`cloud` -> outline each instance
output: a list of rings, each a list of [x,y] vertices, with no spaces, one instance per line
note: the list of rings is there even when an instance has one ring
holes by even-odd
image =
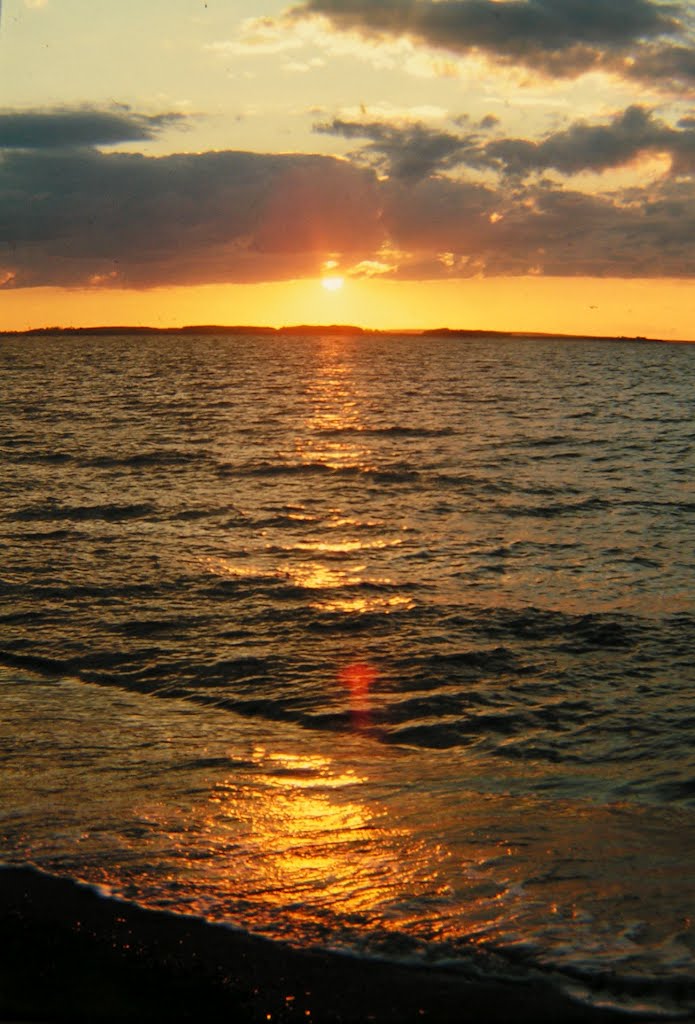
[[[367,138],[370,159],[387,161],[398,172],[379,178],[372,168],[327,156],[226,151],[156,157],[106,151],[79,145],[7,146],[0,160],[0,288],[46,285],[146,288],[157,285],[268,281],[318,275],[327,260],[336,260],[345,274],[413,279],[539,273],[564,276],[695,277],[695,119],[685,116],[674,129],[637,106],[600,126],[576,124],[536,142],[452,133],[410,124],[331,125],[331,129]],[[645,188],[592,197],[540,177],[536,172],[553,166],[568,174],[587,167],[605,167],[656,147],[671,152],[675,173]],[[496,168],[482,184],[436,173],[456,158]],[[36,141],[54,136],[44,128],[30,136]]]
[[[317,124],[314,130],[320,133],[339,135],[347,139],[366,138],[372,141],[358,152],[376,167],[395,177],[405,179],[420,179],[465,162],[467,155],[472,161],[474,147],[470,140],[447,131],[429,128],[419,123],[413,123],[402,126],[382,121],[350,121],[338,118]]]
[[[574,77],[591,69],[604,68],[638,76],[663,79],[692,74],[690,47],[681,44],[687,35],[684,5],[643,0],[468,0],[305,0],[291,9],[290,18],[298,20],[320,16],[339,31],[357,31],[367,38],[405,38],[416,44],[444,50],[457,55],[483,54],[490,58],[557,77]]]
[[[682,118],[677,128],[672,128],[639,105],[633,105],[603,124],[576,122],[565,129],[550,133],[538,141],[520,138],[492,138],[479,132],[462,133],[430,128],[420,123],[403,124],[396,122],[334,119],[314,126],[316,131],[370,141],[353,154],[353,159],[362,160],[378,168],[380,172],[399,179],[420,179],[464,165],[470,168],[495,170],[507,176],[526,177],[533,173],[553,170],[569,177],[585,171],[599,172],[622,167],[646,155],[669,155],[673,174],[689,174],[695,171],[695,122],[690,118]],[[484,118],[480,126],[485,132],[496,127],[495,118]]]
[[[222,152],[155,157],[88,150],[8,150],[0,162],[0,236],[7,242],[0,250],[0,275],[12,273],[4,286],[41,285],[81,285],[95,280],[115,285],[145,287],[160,284],[271,280],[311,274],[327,252],[343,251],[356,260],[365,258],[383,241],[378,194],[372,174],[330,157]]]
[[[695,47],[688,47],[680,45],[663,45],[665,46],[641,47],[633,60],[626,62],[623,70],[626,75],[657,86],[663,82],[677,90],[684,90],[695,86]]]
[[[185,125],[185,115],[174,113],[151,115],[137,114],[124,107],[111,110],[77,109],[67,109],[32,111],[0,111],[0,149],[24,149],[35,150],[82,146],[114,145],[119,143],[150,140],[167,127]]]
[[[529,46],[550,50],[570,49],[575,43],[596,44],[624,44],[645,37],[677,32],[681,26],[677,18],[678,5],[654,3],[649,0],[614,0],[609,4],[601,0],[436,0],[306,0],[294,10],[296,14],[320,14],[328,17],[338,26],[379,33],[405,35],[451,50],[467,50],[473,46],[495,49],[499,52],[516,53]]]
[[[676,173],[687,173],[695,169],[695,130],[687,124],[676,131],[657,119],[645,108],[635,105],[615,117],[610,123],[603,125],[576,123],[567,130],[551,134],[538,143],[516,138],[489,142],[485,147],[485,156],[509,173],[525,174],[531,171],[553,169],[569,176],[584,171],[602,171],[623,166],[643,155],[650,153],[667,153],[671,158]]]
[[[386,185],[388,196],[384,220],[395,246],[410,252],[410,260],[404,260],[391,276],[417,279],[447,277],[542,274],[547,276],[630,277],[695,277],[695,253],[692,242],[695,225],[695,198],[691,187],[665,186],[631,204],[620,204],[603,197],[590,196],[545,185],[522,191],[510,197],[507,190],[499,191],[441,180],[422,182],[413,189],[396,182]]]

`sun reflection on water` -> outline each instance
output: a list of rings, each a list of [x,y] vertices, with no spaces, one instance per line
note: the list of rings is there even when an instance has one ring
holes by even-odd
[[[360,519],[337,507],[327,525],[340,536],[330,541],[311,539],[294,542],[289,553],[297,557],[284,569],[299,586],[319,592],[311,601],[312,607],[331,613],[357,615],[372,612],[386,613],[413,608],[414,602],[407,596],[378,592],[379,588],[395,589],[397,585],[392,576],[370,572],[369,553],[398,547],[403,543],[401,538],[387,535],[385,522]],[[373,470],[375,465],[374,452],[365,441],[366,427],[359,389],[342,345],[326,340],[318,370],[309,387],[313,408],[306,420],[306,432],[296,443],[297,454],[302,461],[335,469]],[[368,538],[355,535],[355,529],[379,530]],[[335,592],[358,586],[364,591],[360,594]],[[310,561],[303,558],[303,554],[314,555]],[[365,491],[365,506],[369,500]]]
[[[614,962],[650,968],[654,943],[680,957],[692,934],[682,908],[691,891],[677,870],[693,831],[680,810],[655,816],[653,808],[627,803],[602,807],[588,802],[480,792],[462,785],[462,753],[431,757],[384,748],[361,737],[312,734],[239,719],[221,730],[219,717],[172,701],[156,716],[145,710],[146,695],[104,692],[103,688],[64,679],[61,685],[63,715],[55,716],[55,687],[7,685],[2,692],[17,756],[7,789],[8,806],[19,823],[11,852],[56,873],[71,873],[127,899],[220,921],[304,946],[314,944],[391,955],[468,958],[473,944],[536,950],[562,965],[586,956],[610,971]],[[377,683],[367,660],[345,664],[344,679],[367,692]],[[62,755],[48,763],[43,752],[54,742]],[[74,737],[88,733],[92,741],[86,750]]]
[[[303,753],[257,746],[253,751],[254,776],[245,782],[235,775],[217,782],[209,797],[207,812],[208,863],[198,859],[190,866],[194,872],[212,873],[205,885],[223,891],[223,902],[253,930],[298,941],[318,941],[328,935],[332,944],[349,946],[368,937],[377,944],[407,941],[412,952],[419,941],[449,941],[460,936],[466,920],[475,927],[484,927],[501,912],[500,899],[506,888],[478,875],[474,869],[490,852],[468,849],[464,862],[433,835],[420,834],[423,815],[429,820],[429,813],[417,797],[393,789],[401,813],[395,814],[375,794],[387,779],[372,777],[328,754]],[[343,668],[340,680],[353,688],[356,701],[366,700],[377,671],[367,663],[356,662]],[[470,899],[463,915],[460,887],[464,883]],[[396,784],[393,776],[387,790]]]
[[[319,755],[300,755],[289,752],[270,752],[259,746],[252,755],[258,771],[254,781],[253,800],[247,789],[232,778],[216,786],[211,798],[215,828],[224,830],[226,822],[244,836],[240,859],[249,877],[242,880],[236,863],[233,883],[244,890],[252,880],[252,893],[261,925],[269,907],[292,908],[292,915],[313,921],[325,914],[348,914],[369,911],[387,899],[397,881],[396,865],[375,860],[384,836],[392,831],[375,807],[370,807],[359,798],[358,788],[367,781],[352,768],[343,769],[330,758]]]
[[[312,603],[312,607],[329,612],[351,614],[364,614],[372,612],[387,613],[395,611],[404,611],[414,607],[414,602],[411,598],[400,596],[380,596],[374,595],[367,597],[357,597],[343,598],[337,597],[329,599],[324,598],[319,602]]]
[[[316,376],[309,386],[309,395],[313,402],[313,408],[306,421],[306,434],[296,440],[296,450],[300,459],[306,463],[320,464],[330,468],[351,468],[363,470],[373,468],[374,453],[364,442],[363,434],[364,426],[359,399],[349,365],[342,350],[328,345]]]
[[[401,527],[368,515],[370,483],[365,479],[359,508],[349,507],[360,494],[361,473],[369,474],[375,469],[376,455],[367,442],[372,413],[365,410],[358,380],[343,345],[328,337],[319,343],[319,358],[314,377],[307,385],[309,407],[300,431],[278,458],[306,467],[349,472],[350,490],[341,488],[339,477],[331,494],[331,508],[312,507],[309,495],[282,509],[286,525],[261,530],[247,548],[233,555],[216,555],[197,560],[207,573],[232,582],[259,581],[260,586],[288,585],[306,593],[306,606],[317,611],[337,615],[387,614],[413,609],[415,601],[401,590],[396,573],[390,571],[396,559],[378,558],[380,552],[396,551],[404,544]],[[299,538],[293,524],[303,531]]]

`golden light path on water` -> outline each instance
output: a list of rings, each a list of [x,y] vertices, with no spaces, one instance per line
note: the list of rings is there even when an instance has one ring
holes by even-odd
[[[359,788],[365,781],[350,766],[344,770],[327,756],[272,752],[258,747],[253,753],[259,767],[257,782],[265,797],[251,802],[235,782],[219,785],[210,799],[215,807],[215,828],[229,820],[247,832],[246,864],[252,876],[248,880],[266,910],[313,902],[320,914],[340,912],[345,915],[369,912],[392,896],[399,874],[399,861],[386,858],[378,864],[374,855],[381,841],[391,830],[377,809],[361,802]],[[395,854],[398,843],[388,842]]]
[[[308,390],[314,405],[306,424],[308,439],[295,442],[296,454],[301,462],[335,469],[363,471],[372,468],[375,462],[373,453],[364,440],[365,425],[360,413],[359,399],[339,342],[327,340],[324,344],[325,359]],[[393,585],[393,579],[368,575],[368,563],[349,563],[345,569],[336,569],[318,561],[291,566],[289,572],[301,586],[317,590],[337,589],[346,585],[358,585],[367,581],[375,585]],[[315,606],[331,611],[350,613],[397,610],[413,607],[413,600],[403,595],[344,596],[328,594],[314,602]],[[326,543],[318,540],[315,544],[304,541],[295,544],[292,549],[298,553],[313,551],[315,555],[356,554],[368,555],[368,551],[400,546],[400,539],[391,535],[363,540],[348,534],[342,539]],[[335,524],[336,531],[355,526],[355,520],[339,518]]]
[[[195,828],[172,832],[180,837],[203,834],[207,852],[182,850],[189,889],[199,888],[190,876],[205,875],[199,910],[210,916],[210,890],[224,896],[227,907],[218,914],[228,918],[230,904],[243,903],[242,917],[256,930],[317,939],[338,917],[357,926],[357,917],[385,928],[407,928],[414,914],[409,904],[421,892],[427,892],[427,904],[449,892],[420,841],[391,818],[387,808],[362,793],[376,782],[356,764],[349,749],[353,740],[343,735],[328,743],[332,751],[342,750],[343,761],[313,737],[309,753],[255,744],[250,759],[252,774],[236,772],[215,782]],[[399,547],[401,539],[377,520],[346,515],[337,507],[329,523],[336,538],[296,539],[280,546],[264,542],[264,532],[250,558],[210,555],[198,564],[218,579],[239,580],[278,579],[308,592],[307,605],[321,611],[351,616],[413,607],[412,598],[377,590],[393,586],[393,579],[370,572],[369,552]],[[375,461],[366,440],[355,386],[339,340],[321,341],[322,358],[307,388],[309,406],[304,435],[287,444],[285,459],[325,470],[369,470]],[[340,664],[326,665],[326,685],[344,692],[356,733],[369,729],[372,689],[378,682],[378,670],[364,658],[356,639],[353,659],[347,650]],[[303,524],[312,521],[311,513],[297,508],[288,518]],[[375,589],[362,593],[350,593],[366,584]]]
[[[620,955],[638,972],[654,941],[675,955],[690,933],[685,916],[679,924],[663,910],[692,901],[692,881],[672,869],[694,837],[688,816],[631,805],[595,806],[584,801],[514,798],[512,777],[500,775],[497,792],[487,790],[469,755],[388,748],[360,734],[324,735],[286,724],[261,723],[230,714],[223,730],[215,713],[174,699],[163,702],[160,716],[152,716],[148,698],[63,679],[60,684],[7,685],[2,688],[1,715],[25,753],[6,769],[3,802],[15,825],[11,857],[85,879],[148,905],[197,914],[301,945],[314,944],[415,956],[456,956],[472,944],[527,948],[555,963],[565,955],[609,968]],[[61,715],[55,715],[55,686],[60,685]],[[649,876],[643,876],[646,843],[649,855]],[[90,738],[76,746],[75,734]]]
[[[252,557],[240,561],[220,555],[204,559],[204,567],[213,574],[232,579],[277,577],[315,594],[308,604],[317,609],[348,614],[399,611],[413,607],[414,601],[408,595],[377,592],[379,588],[394,587],[394,579],[370,572],[368,552],[400,547],[402,540],[387,524],[344,515],[337,507],[329,523],[322,522],[322,528],[330,527],[337,536],[329,541],[324,538],[294,540],[277,550],[277,544],[258,546]],[[285,456],[289,465],[310,466],[326,472],[340,470],[361,473],[374,469],[376,460],[365,438],[365,424],[360,412],[360,400],[349,362],[345,359],[342,339],[329,337],[318,341],[321,355],[314,377],[307,384],[308,408],[303,436],[288,441]],[[304,509],[295,509],[288,517],[298,522],[312,522],[312,516]],[[348,588],[359,589],[364,583],[375,589],[368,594],[343,593]],[[370,527],[368,538],[354,534],[357,527]],[[280,562],[272,562],[276,552],[283,556]],[[369,497],[365,494],[365,510],[368,514]]]
[[[98,772],[80,774],[83,792],[73,791],[64,813],[80,813],[79,842],[83,876],[148,903],[185,910],[298,942],[358,945],[395,933],[410,947],[433,938],[445,940],[491,925],[504,884],[472,881],[463,926],[456,873],[487,855],[469,847],[463,861],[448,848],[444,834],[422,832],[422,820],[429,821],[429,808],[421,806],[424,791],[404,767],[404,756],[368,740],[372,702],[378,700],[379,676],[355,637],[346,639],[340,662],[325,667],[325,687],[336,687],[350,710],[354,734],[308,734],[292,726],[271,726],[230,716],[230,737],[219,736],[219,719],[206,723],[206,712],[167,701],[159,723],[140,716],[137,696],[114,697],[71,683],[78,717],[81,697],[119,706],[119,732],[108,732],[109,710],[95,712],[102,769],[111,778],[108,790],[92,788]],[[369,554],[400,545],[398,527],[370,518],[367,496],[360,519],[336,507],[330,523],[335,536],[270,545],[262,532],[255,547],[244,559],[222,551],[196,559],[198,567],[217,579],[239,582],[269,579],[285,581],[309,594],[309,605],[324,612],[352,616],[412,607],[411,597],[388,591],[393,579],[370,571]],[[375,461],[366,440],[356,389],[338,341],[327,340],[308,392],[306,432],[287,447],[286,459],[326,470],[369,470]],[[118,752],[131,751],[133,773],[117,774]],[[180,793],[174,769],[179,761],[186,765],[186,788]],[[90,864],[89,848],[95,843],[102,851],[101,863]],[[291,516],[306,525],[312,513],[296,508]],[[103,857],[104,842],[113,844],[113,858]]]
[[[695,845],[692,821],[678,811],[543,796],[544,766],[530,758],[523,763],[523,787],[518,786],[519,761],[500,744],[494,769],[473,742],[443,751],[383,743],[372,724],[382,701],[399,702],[358,631],[345,630],[320,671],[321,704],[349,710],[339,730],[301,728],[291,721],[265,721],[263,713],[237,714],[247,694],[242,687],[228,703],[202,686],[213,707],[170,698],[153,714],[153,696],[99,688],[71,680],[60,681],[60,714],[56,714],[55,684],[2,688],[2,709],[15,750],[8,753],[4,802],[15,825],[12,856],[87,879],[148,905],[190,912],[303,945],[312,943],[412,956],[455,956],[470,943],[531,949],[536,959],[612,968],[618,958],[636,973],[651,970],[650,950],[661,947],[674,963],[692,944],[692,926],[672,910],[693,902],[693,880],[682,877],[682,850]],[[286,439],[280,457],[289,469],[313,467],[323,478],[337,469],[365,480],[363,508],[347,507],[340,494],[312,538],[312,504],[300,499],[285,509],[287,520],[301,525],[301,535],[258,528],[242,552],[232,531],[204,553],[170,552],[214,581],[231,584],[230,629],[238,587],[269,581],[300,592],[298,606],[347,620],[411,608],[416,601],[383,560],[376,569],[371,556],[403,550],[408,524],[375,515],[368,499],[375,462],[362,396],[338,340],[326,339],[306,387],[306,413],[300,437]],[[409,710],[409,723],[418,726],[417,712]],[[298,670],[291,685],[302,688]]]

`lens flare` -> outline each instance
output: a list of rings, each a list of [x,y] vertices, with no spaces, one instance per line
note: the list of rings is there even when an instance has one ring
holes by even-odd
[[[340,669],[338,676],[339,680],[346,688],[348,692],[350,708],[353,718],[353,722],[356,729],[363,729],[369,725],[370,700],[370,689],[378,674],[376,669],[367,662],[354,662]]]

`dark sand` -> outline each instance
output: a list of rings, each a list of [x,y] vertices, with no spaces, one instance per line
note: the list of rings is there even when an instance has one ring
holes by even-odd
[[[267,1022],[329,1024],[409,1024],[415,1022],[470,1024],[546,1024],[601,1023],[646,1019],[609,1010],[590,1009],[567,998],[539,973],[533,977],[510,966],[508,981],[491,981],[477,976],[474,967],[468,975],[424,967],[405,967],[383,962],[366,962],[344,955],[302,952],[195,918],[148,910],[100,896],[90,888],[25,868],[0,869],[0,1020],[55,1022],[226,1022],[232,1024]]]

